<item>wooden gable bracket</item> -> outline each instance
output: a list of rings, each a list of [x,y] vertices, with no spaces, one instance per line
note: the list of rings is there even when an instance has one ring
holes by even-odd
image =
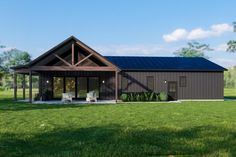
[[[72,65],[74,65],[74,41],[72,44]]]
[[[64,63],[69,66],[73,66],[71,64],[56,54],[52,54]]]
[[[90,54],[84,58],[76,63],[75,66],[77,66],[86,60],[94,54]]]

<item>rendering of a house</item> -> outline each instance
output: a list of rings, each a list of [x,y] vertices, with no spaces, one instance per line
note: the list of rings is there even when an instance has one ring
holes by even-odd
[[[17,92],[16,79],[17,74],[29,75],[29,101],[32,102],[32,75],[35,75],[39,76],[39,95],[42,100],[46,100],[61,99],[62,93],[66,93],[70,92],[74,93],[74,99],[86,99],[86,94],[90,91],[95,91],[98,99],[105,100],[118,100],[120,95],[123,93],[152,91],[156,93],[163,91],[167,93],[173,100],[191,100],[199,100],[206,99],[223,100],[224,96],[224,72],[226,69],[206,59],[202,58],[167,57],[153,57],[109,56],[103,56],[76,38],[72,36],[40,56],[27,65],[12,67],[15,73],[14,90],[14,98],[17,99]],[[23,97],[25,97],[25,85],[23,85]]]

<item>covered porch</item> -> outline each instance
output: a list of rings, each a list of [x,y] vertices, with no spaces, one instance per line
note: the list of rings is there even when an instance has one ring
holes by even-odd
[[[22,74],[24,79],[22,87],[23,87],[23,99],[25,99],[25,86],[26,88],[25,76],[28,75],[29,77],[29,103],[33,102],[32,87],[32,76],[35,75],[39,77],[38,86],[38,91],[39,91],[37,96],[39,101],[58,101],[62,99],[62,93],[73,93],[73,100],[80,101],[84,101],[88,92],[93,91],[96,93],[98,100],[111,100],[118,101],[118,78],[119,68],[114,65],[105,58],[89,47],[74,37],[69,38],[34,60],[27,65],[20,66],[11,68],[14,70],[14,81],[13,85],[14,89],[14,100],[17,100],[17,75]]]

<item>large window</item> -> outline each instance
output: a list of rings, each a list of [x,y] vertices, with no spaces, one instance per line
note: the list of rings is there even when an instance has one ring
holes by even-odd
[[[147,76],[147,87],[149,91],[154,91],[154,77],[152,76]]]
[[[88,78],[89,80],[89,91],[95,91],[98,98],[99,96],[99,78],[97,77],[90,77]]]
[[[64,88],[64,81],[63,77],[53,77],[53,97],[56,98],[61,98],[62,96],[62,95]]]
[[[77,91],[78,89],[77,94],[77,98],[86,98],[87,90],[87,77],[78,77],[77,80]]]
[[[65,80],[65,87],[66,93],[72,93],[73,97],[75,97],[75,77],[66,77]]]
[[[100,87],[99,84],[99,77],[77,77],[77,80],[76,77],[53,77],[53,98],[62,98],[62,93],[66,92],[67,93],[72,93],[73,97],[76,98],[86,98],[88,92],[91,91],[95,91],[98,98],[99,96]],[[75,94],[77,93],[77,95]],[[76,91],[77,89],[77,92]]]
[[[180,75],[179,80],[180,87],[186,87],[187,85],[187,81],[186,76],[181,76]]]

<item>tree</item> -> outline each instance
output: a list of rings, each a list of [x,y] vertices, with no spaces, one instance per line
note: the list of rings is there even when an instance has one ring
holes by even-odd
[[[23,51],[16,49],[10,49],[12,50],[5,51],[1,54],[0,58],[1,62],[0,66],[1,66],[5,73],[10,73],[10,67],[21,65],[24,65],[30,62],[31,61],[31,57],[28,52]]]
[[[236,40],[230,40],[227,44],[228,48],[227,49],[228,52],[236,52]],[[236,22],[233,22],[234,30],[235,33],[236,31]]]
[[[23,65],[29,63],[31,61],[31,57],[28,52],[23,51],[16,49],[10,49],[12,50],[5,51],[0,54],[0,68],[2,76],[1,82],[5,89],[6,88],[10,88],[12,85],[12,78],[11,73],[12,75],[12,70],[10,68],[14,66]],[[18,80],[20,83],[22,80],[21,75]]]
[[[2,66],[1,66],[3,61],[1,57],[0,58],[0,86],[2,86],[3,82],[2,83],[2,79],[4,75],[4,74]],[[5,48],[5,46],[1,45],[0,46],[0,50],[3,48]]]
[[[200,57],[209,58],[209,57],[205,55],[205,52],[214,50],[212,49],[211,49],[209,45],[200,43],[198,42],[188,42],[186,47],[180,49],[173,53],[177,56],[182,57]]]

